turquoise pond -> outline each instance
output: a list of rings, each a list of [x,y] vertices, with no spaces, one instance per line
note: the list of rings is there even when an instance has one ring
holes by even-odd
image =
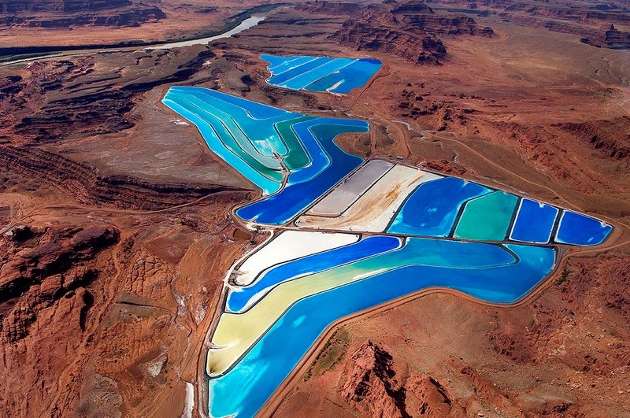
[[[435,177],[411,189],[393,212],[388,226],[379,232],[357,231],[353,243],[293,257],[278,257],[282,262],[272,260],[252,276],[253,282],[241,286],[231,283],[227,289],[223,316],[246,316],[283,288],[295,283],[318,290],[290,301],[261,332],[259,337],[229,367],[209,380],[209,413],[216,417],[230,416],[249,417],[255,415],[329,326],[341,318],[420,291],[437,287],[455,290],[478,300],[499,305],[515,303],[529,294],[555,269],[558,245],[599,245],[608,238],[613,228],[601,220],[455,177]],[[196,126],[210,150],[263,192],[261,197],[234,210],[235,216],[253,226],[278,232],[278,228],[296,228],[292,222],[337,186],[356,173],[366,161],[342,150],[334,140],[343,133],[367,133],[369,129],[368,121],[313,116],[281,109],[205,88],[176,86],[169,89],[163,100],[165,105]],[[304,89],[335,85],[343,91],[371,78],[381,63],[307,56],[265,56],[273,78],[284,85]],[[327,287],[323,291],[315,285],[325,282]],[[361,74],[355,78],[348,76],[348,71]]]
[[[490,197],[496,190],[480,184],[453,177],[446,177],[422,184],[415,189],[401,206],[387,229],[388,233],[427,237],[453,237],[474,240],[481,240],[471,236],[465,237],[458,236],[455,231],[464,219],[468,223],[467,227],[482,233],[495,226],[498,220],[505,226],[504,230],[510,232],[506,240],[504,232],[498,241],[540,244],[554,243],[579,246],[598,245],[604,242],[612,230],[612,226],[596,218],[555,207],[551,205],[525,198],[519,199],[517,195],[501,192],[503,200],[508,198],[513,202],[519,200],[518,205],[510,205],[507,211],[499,209],[499,203],[491,202],[466,218],[462,216],[468,206],[482,198]]]
[[[286,187],[277,193],[245,206],[236,211],[238,216],[249,221],[263,224],[278,225],[286,223],[297,215],[340,180],[361,164],[362,160],[355,156],[350,155],[341,150],[333,141],[336,136],[345,132],[367,132],[368,125],[362,121],[343,120],[319,118],[296,124],[293,127],[307,150],[312,159],[312,165],[289,174]]]
[[[340,58],[320,56],[282,56],[266,54],[262,54],[260,58],[268,63],[268,69],[271,75],[267,81],[270,85],[295,90],[304,90],[314,92],[328,92],[338,94],[346,94],[357,88],[363,87],[383,65],[379,60],[371,58]]]
[[[284,224],[303,210],[362,162],[361,158],[345,153],[334,142],[335,136],[348,132],[368,132],[368,123],[362,120],[313,117],[308,118],[301,114],[286,111],[208,89],[192,87],[171,87],[162,102],[196,126],[210,149],[242,175],[262,190],[264,194],[262,199],[239,209],[237,215],[248,221],[274,225]],[[279,129],[279,124],[289,124],[289,129]],[[286,161],[302,161],[290,167]]]

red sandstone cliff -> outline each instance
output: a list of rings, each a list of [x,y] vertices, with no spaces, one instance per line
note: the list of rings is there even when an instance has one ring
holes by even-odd
[[[630,49],[630,32],[621,31],[616,29],[614,25],[611,25],[609,29],[592,37],[586,37],[581,39],[581,41],[587,44],[599,47],[614,49]]]

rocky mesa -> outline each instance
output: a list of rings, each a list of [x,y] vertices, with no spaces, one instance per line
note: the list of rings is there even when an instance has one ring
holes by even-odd
[[[440,64],[447,56],[447,48],[441,38],[462,35],[485,36],[492,36],[495,32],[489,27],[481,27],[475,20],[470,17],[447,13],[437,13],[425,3],[413,0],[408,2],[398,2],[392,1],[377,5],[369,5],[359,10],[357,14],[344,22],[341,29],[330,37],[357,50],[380,51],[396,55],[414,63],[423,64]],[[340,7],[335,5],[329,5],[328,10],[333,11]],[[325,5],[319,8],[327,10]]]
[[[138,26],[143,23],[155,21],[165,18],[166,14],[156,5],[144,2],[137,2],[129,0],[55,0],[29,1],[1,0],[0,5],[0,26],[20,26],[50,28],[65,28],[73,26]]]

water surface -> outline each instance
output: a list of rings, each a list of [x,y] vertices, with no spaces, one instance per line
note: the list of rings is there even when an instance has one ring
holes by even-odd
[[[304,90],[312,92],[328,92],[338,94],[346,94],[355,89],[365,86],[368,82],[380,69],[382,64],[379,60],[371,58],[358,58],[311,56],[279,56],[267,54],[262,54],[260,58],[268,63],[268,69],[271,74],[267,82],[272,85],[294,90]]]
[[[432,287],[446,287],[458,290],[480,299],[501,303],[512,303],[525,295],[543,278],[550,272],[554,265],[555,251],[547,247],[529,247],[510,245],[509,249],[524,261],[483,269],[473,269],[444,266],[406,266],[373,275],[355,282],[301,299],[290,307],[285,313],[243,357],[238,364],[221,377],[210,380],[210,413],[214,417],[255,415],[327,327],[337,319],[417,291]],[[431,252],[437,253],[448,248],[441,244]],[[431,245],[424,243],[420,247],[427,251]],[[489,244],[471,243],[470,245],[483,247]],[[454,246],[451,250],[457,254],[458,248]],[[450,241],[434,241],[446,243]]]
[[[400,234],[442,237],[446,237],[450,234],[458,212],[462,204],[473,198],[489,193],[491,190],[479,184],[452,177],[448,177],[421,184],[411,195],[401,208],[389,228],[388,232]]]

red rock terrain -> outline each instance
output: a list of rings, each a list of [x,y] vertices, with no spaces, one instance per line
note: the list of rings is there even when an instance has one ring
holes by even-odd
[[[166,17],[165,13],[155,5],[127,0],[88,1],[84,0],[48,0],[28,1],[2,0],[0,4],[0,24],[7,26],[22,26],[56,28],[66,28],[70,26],[81,26],[85,25],[100,26],[138,26],[143,23],[158,21]]]
[[[446,14],[435,14],[433,10],[423,2],[414,1],[398,3],[392,0],[385,5],[370,5],[362,9],[352,11],[353,16],[344,22],[341,29],[330,37],[335,40],[352,47],[359,51],[380,51],[396,55],[415,63],[422,63],[438,64],[446,58],[447,50],[438,35],[477,35],[492,36],[493,32],[489,27],[480,28],[472,18],[464,16],[457,16]],[[307,5],[306,10],[324,13],[335,13],[338,7],[325,2],[323,4],[317,3],[315,7]]]
[[[600,35],[594,38],[582,38],[582,42],[595,46],[616,49],[630,49],[630,32],[625,32],[617,30],[614,25],[611,25],[609,29],[605,31]]]
[[[476,4],[478,15],[453,9],[459,4],[388,3],[382,6],[319,2],[275,11],[257,27],[214,44],[167,51],[130,50],[73,55],[0,68],[0,379],[0,408],[5,416],[180,416],[192,408],[192,416],[201,416],[207,405],[203,366],[206,338],[229,266],[263,238],[231,223],[230,208],[256,197],[253,187],[210,153],[194,128],[159,103],[167,87],[175,83],[206,86],[297,111],[371,120],[370,135],[346,135],[338,141],[350,151],[367,156],[383,156],[463,176],[597,215],[616,225],[608,247],[570,251],[542,289],[518,307],[509,308],[481,305],[450,294],[425,294],[357,316],[330,330],[263,413],[276,416],[397,416],[630,417],[628,371],[630,367],[628,237],[630,214],[628,81],[626,52],[582,44],[579,36],[515,24],[511,17],[494,14],[498,9],[537,20],[557,3],[543,4],[529,15],[521,4],[506,1]],[[258,53],[376,56],[385,66],[366,88],[344,97],[274,89],[264,82],[268,75]],[[443,44],[447,55],[437,58],[421,44],[425,36]],[[361,33],[361,25],[374,26],[377,36],[341,42],[336,37]],[[553,13],[558,24],[585,27],[568,14]],[[442,65],[416,65],[421,54]],[[388,32],[403,33],[396,43],[385,43]],[[618,15],[619,4],[610,3],[611,7],[598,13]],[[149,37],[162,32],[149,24],[142,25]],[[161,2],[160,9],[177,11],[171,2]],[[185,400],[192,386],[194,406]],[[171,30],[174,24],[168,17],[161,22]],[[375,48],[356,46],[374,40]]]
[[[522,25],[539,27],[558,32],[575,34],[582,36],[585,42],[596,46],[617,49],[627,49],[628,42],[624,33],[630,24],[630,9],[627,2],[622,1],[594,2],[577,0],[565,1],[550,1],[546,2],[526,1],[517,2],[507,1],[480,1],[438,0],[432,3],[443,9],[484,16],[495,15],[503,20]],[[611,24],[621,26],[622,30],[611,30]]]
[[[258,0],[247,0],[243,2],[228,0],[214,1],[210,6],[206,0],[0,0],[0,49],[22,47],[63,47],[85,45],[94,46],[134,42],[151,42],[196,37],[224,31],[238,24],[238,15],[244,11],[266,3]]]

